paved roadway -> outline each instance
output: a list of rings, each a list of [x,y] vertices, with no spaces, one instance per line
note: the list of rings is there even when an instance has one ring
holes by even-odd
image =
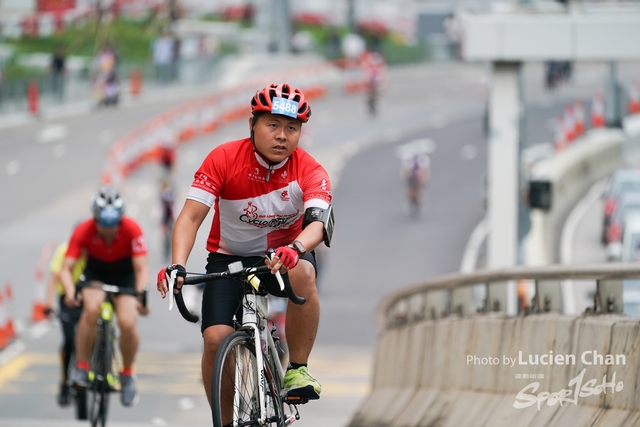
[[[322,320],[310,367],[324,385],[323,399],[301,408],[300,426],[344,425],[367,391],[375,329],[372,323],[373,308],[389,290],[427,277],[458,270],[469,234],[484,215],[481,198],[482,178],[486,161],[486,143],[481,132],[482,103],[478,85],[485,68],[479,65],[434,65],[406,67],[392,71],[378,119],[367,118],[362,98],[335,93],[314,103],[314,118],[306,128],[306,148],[326,165],[335,181],[336,233],[320,283]],[[44,124],[32,125],[1,132],[0,139],[6,171],[0,182],[5,200],[4,216],[0,217],[0,253],[11,267],[0,272],[0,284],[10,280],[15,288],[15,314],[23,331],[16,358],[5,351],[0,369],[0,426],[73,425],[71,409],[57,409],[54,399],[57,378],[55,350],[60,334],[48,324],[32,327],[26,322],[35,290],[34,270],[43,244],[66,238],[73,222],[88,215],[88,201],[99,180],[102,154],[107,144],[136,123],[164,109],[160,104],[150,107],[125,109],[56,121],[67,126],[68,134],[58,143],[40,143]],[[165,301],[151,297],[152,315],[140,321],[142,341],[137,367],[142,400],[135,409],[125,409],[114,400],[110,425],[179,425],[206,426],[210,422],[199,381],[200,338],[197,328],[182,321],[177,313],[167,313]],[[433,177],[420,219],[409,220],[395,154],[396,145],[424,137],[434,140]],[[133,175],[126,184],[130,214],[139,219],[149,237],[151,272],[163,266],[156,223],[158,168],[150,165]],[[545,95],[540,89],[540,66],[527,68],[527,88],[537,102],[530,104],[527,131],[530,144],[551,139],[547,121],[558,114],[571,91]],[[214,144],[246,135],[246,123],[230,125],[212,136],[190,142],[181,148],[175,178],[181,197],[186,193],[194,168]],[[203,235],[187,267],[197,272],[204,264]],[[594,86],[601,74],[591,68],[585,69],[584,87]],[[19,167],[10,166],[13,159],[20,159]],[[54,148],[64,142],[68,149]]]

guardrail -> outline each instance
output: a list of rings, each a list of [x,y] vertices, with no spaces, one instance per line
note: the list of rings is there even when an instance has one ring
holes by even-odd
[[[562,312],[561,282],[565,280],[595,280],[597,284],[592,313],[622,313],[622,279],[640,279],[640,265],[628,263],[611,264],[567,265],[554,265],[542,267],[515,267],[496,270],[480,270],[470,273],[445,275],[416,285],[401,289],[391,294],[382,301],[375,315],[376,323],[381,330],[411,322],[428,318],[435,319],[453,314],[462,316],[477,313],[502,312],[507,306],[505,302],[506,296],[504,289],[507,282],[526,280],[534,281],[535,293],[526,314],[542,313],[553,311]],[[484,287],[486,297],[479,306],[470,286]]]
[[[625,165],[623,150],[627,137],[621,129],[595,129],[590,131],[583,137],[577,140],[565,150],[535,164],[531,173],[531,181],[548,182],[551,188],[551,209],[545,210],[534,209],[531,213],[531,229],[527,242],[527,263],[531,265],[545,265],[559,262],[561,230],[570,211],[595,183],[609,176],[616,169]]]
[[[380,334],[375,353],[372,390],[350,422],[349,427],[423,426],[442,425],[471,426],[621,426],[632,416],[639,416],[637,410],[640,363],[640,320],[621,316],[623,304],[622,280],[640,279],[640,264],[604,264],[600,265],[556,265],[544,267],[519,267],[444,276],[395,291],[378,306],[376,319]],[[598,284],[593,307],[581,315],[562,315],[561,282],[568,279],[594,280]],[[536,292],[529,307],[517,316],[508,316],[502,311],[508,296],[506,283],[523,280],[534,281]],[[478,305],[471,291],[475,285],[484,288],[487,297]]]

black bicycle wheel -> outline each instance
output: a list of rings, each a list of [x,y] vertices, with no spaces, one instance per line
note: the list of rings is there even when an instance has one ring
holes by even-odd
[[[78,388],[74,390],[74,397],[76,404],[76,418],[79,420],[85,420],[88,418],[87,395],[86,388]]]
[[[92,427],[100,426],[105,427],[108,410],[110,385],[109,384],[109,377],[112,360],[112,350],[108,325],[101,325],[99,328],[90,364],[90,384],[87,390],[88,398],[88,413],[90,422]]]
[[[279,387],[275,382],[273,373],[265,359],[263,390],[260,386],[263,371],[263,367],[258,367],[253,339],[246,332],[236,331],[229,335],[222,343],[218,350],[215,361],[212,382],[212,414],[214,427],[222,427],[232,422],[234,426],[258,426],[260,418],[260,392],[264,393],[266,412],[266,425],[284,427],[283,407],[279,395]]]

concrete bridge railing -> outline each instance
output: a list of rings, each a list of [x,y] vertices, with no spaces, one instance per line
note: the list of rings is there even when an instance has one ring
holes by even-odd
[[[522,267],[445,276],[396,291],[380,304],[376,317],[380,333],[375,352],[372,390],[350,422],[349,427],[505,426],[573,426],[640,426],[640,356],[640,320],[622,316],[622,279],[640,279],[639,265],[608,264],[577,266]],[[593,307],[582,316],[561,315],[560,282],[567,279],[596,280],[597,290]],[[536,293],[530,307],[518,316],[506,316],[502,310],[505,305],[494,298],[505,282],[529,279],[535,283]],[[486,298],[478,307],[471,290],[474,285],[485,289]]]

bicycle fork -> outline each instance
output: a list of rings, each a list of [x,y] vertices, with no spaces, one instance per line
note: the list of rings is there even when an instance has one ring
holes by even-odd
[[[253,331],[254,347],[256,351],[256,362],[260,370],[258,384],[259,382],[260,425],[264,425],[267,419],[267,411],[265,399],[266,380],[265,363],[265,355],[270,344],[265,340],[272,340],[267,328],[263,329],[268,331],[266,339],[262,339],[262,330],[258,324],[259,320],[267,311],[266,299],[258,297],[251,294],[245,295],[245,308],[243,314],[243,327],[249,328]],[[284,426],[286,427],[292,424],[295,420],[300,419],[296,409],[296,414],[284,415]],[[284,373],[279,363],[275,363],[277,371],[276,375],[279,379],[283,378]],[[236,362],[236,376],[237,378],[242,374],[237,368],[241,365]],[[238,401],[234,401],[234,408],[238,408]],[[236,394],[233,400],[239,400],[239,396]],[[274,396],[274,398],[279,400],[280,396]],[[234,414],[234,418],[237,419],[237,414]]]
[[[264,425],[267,413],[265,398],[265,383],[266,381],[264,367],[264,362],[261,333],[258,323],[258,317],[257,312],[261,309],[266,310],[266,307],[261,307],[255,295],[247,295],[245,303],[248,307],[244,308],[243,319],[243,326],[251,328],[253,331],[254,346],[257,365],[259,368],[259,377],[258,381],[259,393],[260,419],[260,424]],[[234,408],[238,408],[240,396],[236,393],[234,399]],[[236,378],[242,375],[239,369],[241,367],[239,363],[236,363]],[[234,414],[234,418],[237,419],[237,414]]]

